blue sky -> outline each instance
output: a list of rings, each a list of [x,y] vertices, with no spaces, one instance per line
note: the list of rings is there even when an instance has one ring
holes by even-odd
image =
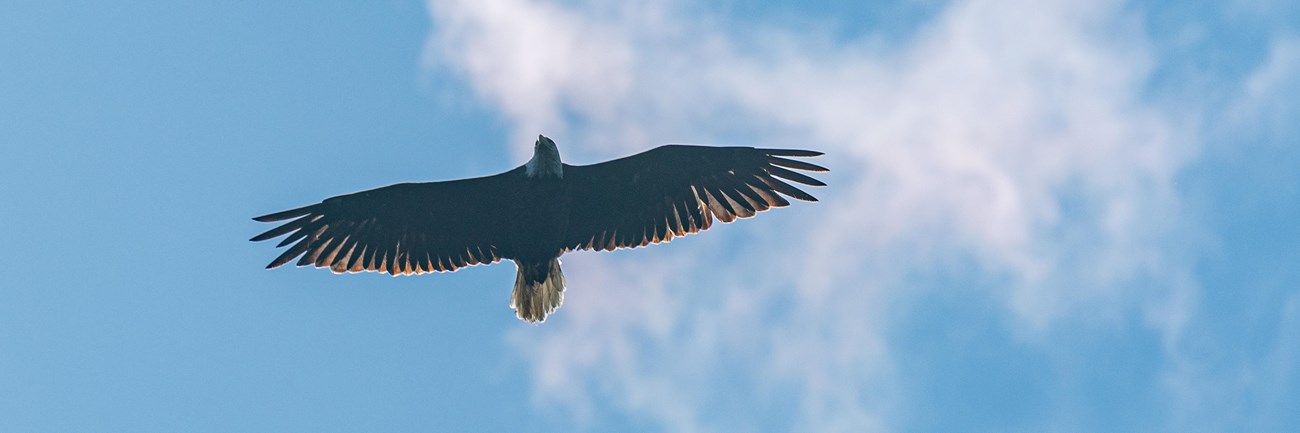
[[[956,1],[814,2],[798,7],[763,0],[713,3],[495,0],[489,1],[240,4],[151,2],[14,2],[0,16],[0,191],[5,201],[0,314],[0,431],[1204,431],[1277,431],[1300,421],[1300,102],[1300,7],[1288,1],[1096,2]],[[296,269],[262,270],[275,251],[245,240],[263,229],[248,217],[386,183],[486,175],[522,164],[538,132],[556,138],[566,162],[589,163],[673,141],[824,149],[829,187],[813,191],[823,202],[797,205],[647,250],[566,256],[567,304],[541,327],[519,323],[507,306],[513,268],[506,264],[432,276],[397,278]]]

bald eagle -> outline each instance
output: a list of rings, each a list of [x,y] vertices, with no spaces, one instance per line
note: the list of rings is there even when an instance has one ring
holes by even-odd
[[[273,269],[297,259],[296,266],[312,265],[338,273],[372,271],[400,275],[455,271],[462,267],[511,259],[518,268],[510,305],[520,319],[533,323],[541,322],[561,305],[566,285],[558,258],[566,252],[577,250],[607,251],[645,246],[708,229],[715,219],[727,223],[772,208],[790,205],[783,195],[806,201],[817,199],[785,181],[824,187],[823,182],[796,171],[825,172],[827,168],[788,158],[821,156],[820,152],[804,150],[666,145],[636,155],[592,165],[576,166],[562,163],[555,141],[539,134],[532,158],[524,165],[497,175],[450,181],[400,184],[328,198],[319,203],[253,218],[260,222],[288,221],[250,239],[258,242],[286,235],[277,247],[291,246],[266,266]]]

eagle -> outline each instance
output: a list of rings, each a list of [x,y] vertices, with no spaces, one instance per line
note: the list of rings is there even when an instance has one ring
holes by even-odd
[[[328,198],[318,203],[252,218],[260,222],[288,221],[249,239],[256,242],[287,235],[277,247],[289,247],[266,266],[271,270],[296,260],[296,266],[327,268],[336,273],[375,271],[395,276],[452,271],[468,266],[512,260],[518,268],[510,305],[520,320],[540,323],[561,305],[566,285],[558,257],[567,252],[581,250],[606,251],[657,244],[710,228],[715,220],[726,223],[790,204],[784,196],[814,203],[818,199],[787,182],[819,187],[826,184],[799,171],[826,172],[824,167],[795,159],[820,156],[820,151],[686,145],[665,145],[631,156],[591,165],[570,165],[562,162],[555,141],[539,134],[531,159],[517,168],[491,176],[436,182],[404,183]]]

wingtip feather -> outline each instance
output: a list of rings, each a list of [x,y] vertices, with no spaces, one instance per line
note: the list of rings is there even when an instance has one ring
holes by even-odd
[[[770,156],[804,157],[816,157],[824,155],[824,152],[798,149],[761,149],[766,154]]]
[[[318,205],[316,204],[305,206],[255,217],[251,219],[260,222],[272,222],[284,220],[308,214]]]
[[[775,165],[788,168],[814,172],[828,172],[828,169],[819,165],[809,163],[800,161],[777,157],[769,156],[768,159],[769,164]]]
[[[806,185],[813,186],[827,186],[824,182],[801,173],[790,170],[777,166],[768,166],[767,170],[771,175]]]

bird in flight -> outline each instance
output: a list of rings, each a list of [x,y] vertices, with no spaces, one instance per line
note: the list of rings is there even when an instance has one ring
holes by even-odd
[[[295,265],[328,268],[337,273],[375,271],[393,276],[452,271],[468,266],[512,259],[518,269],[510,303],[519,318],[531,323],[541,322],[561,305],[566,285],[558,257],[574,250],[608,251],[646,246],[708,229],[715,219],[724,223],[790,204],[783,195],[810,202],[817,199],[786,181],[812,186],[826,184],[798,171],[825,172],[823,167],[791,158],[819,157],[821,153],[805,150],[666,145],[639,154],[592,165],[563,164],[554,140],[538,135],[532,158],[520,167],[492,176],[437,182],[400,184],[328,198],[323,202],[252,218],[260,222],[288,221],[250,239],[258,242],[286,235],[277,247],[290,247],[267,265],[268,270],[298,259]]]

